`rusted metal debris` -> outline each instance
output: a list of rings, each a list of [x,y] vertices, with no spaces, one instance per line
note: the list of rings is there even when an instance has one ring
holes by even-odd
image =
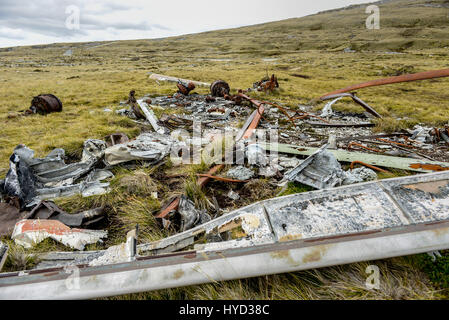
[[[145,115],[137,103],[137,101],[135,97],[135,90],[131,90],[128,97],[127,104],[129,104],[137,119],[146,119]]]
[[[52,94],[42,94],[33,98],[31,102],[31,107],[25,111],[25,115],[33,114],[37,114],[44,115],[55,112],[61,112],[63,107],[62,103],[59,98]]]
[[[279,88],[279,85],[277,77],[273,74],[270,78],[265,78],[258,82],[254,83],[253,87],[259,91],[265,91],[263,92],[273,91],[277,88]]]
[[[249,101],[258,107],[258,108],[248,119],[241,131],[236,138],[236,142],[242,139],[242,138],[246,140],[252,136],[261,119],[261,117],[264,111],[263,103],[257,100],[251,98],[247,96],[242,93],[239,93],[239,96]],[[178,196],[168,202],[165,206],[155,217],[162,220],[166,218],[169,214],[171,212],[178,209],[181,197],[182,196]],[[219,164],[210,169],[206,176],[200,177],[197,182],[198,186],[203,187],[211,180],[210,176],[212,176],[219,171],[224,168],[224,164]]]
[[[222,80],[218,80],[214,82],[213,82],[210,87],[211,93],[213,97],[225,97],[230,95],[230,87],[228,83]]]
[[[179,80],[177,84],[178,90],[178,92],[182,94],[188,96],[190,92],[196,88],[195,84],[192,82],[185,83]]]
[[[347,147],[347,150],[355,149],[353,147],[355,146],[359,148],[360,148],[373,152],[379,153],[383,153],[383,151],[381,150],[370,148],[363,145],[359,143],[354,142],[350,142]]]
[[[435,144],[436,143],[442,141],[444,141],[448,146],[449,144],[449,125],[446,125],[443,129],[435,128],[430,133],[432,136]]]
[[[218,80],[214,82],[210,85],[211,95],[206,98],[206,102],[215,102],[215,97],[221,97],[226,99],[227,100],[232,101],[237,105],[241,105],[242,101],[242,98],[238,95],[231,95],[230,91],[231,91],[230,87],[228,83],[222,80]]]
[[[312,187],[318,189],[328,189],[336,186],[347,185],[377,179],[377,175],[372,170],[364,168],[355,170],[345,171],[342,168],[340,164],[332,153],[327,150],[328,145],[325,145],[301,163],[295,168],[285,174],[284,181],[295,181]]]
[[[373,166],[369,164],[364,163],[360,161],[353,161],[350,166],[351,169],[354,169],[355,164],[359,164],[372,169],[383,173],[389,173],[389,171],[379,168],[375,166]]]
[[[159,166],[172,149],[197,142],[193,139],[174,139],[168,130],[183,127],[193,130],[195,121],[199,119],[217,130],[227,129],[232,118],[247,115],[248,107],[252,105],[256,108],[238,133],[232,147],[237,149],[237,142],[244,140],[244,160],[248,160],[248,166],[234,167],[221,175],[224,164],[214,165],[207,173],[198,174],[197,185],[202,188],[212,179],[232,184],[223,196],[233,200],[237,206],[250,185],[245,186],[240,194],[237,183],[251,182],[256,176],[271,178],[270,187],[283,186],[291,180],[324,190],[271,199],[229,212],[213,196],[213,203],[206,199],[217,219],[212,220],[206,210],[200,210],[184,194],[171,198],[156,216],[164,227],[182,232],[158,241],[137,246],[137,230],[127,237],[127,242],[101,251],[58,253],[46,253],[44,260],[37,268],[54,268],[33,271],[18,278],[15,274],[0,274],[0,298],[8,293],[22,298],[36,290],[47,290],[45,294],[54,295],[65,275],[58,268],[62,265],[80,267],[82,288],[78,293],[63,293],[63,297],[95,297],[259,275],[293,271],[378,258],[390,257],[449,247],[449,199],[449,177],[448,172],[365,183],[378,178],[376,172],[389,173],[384,168],[396,168],[419,172],[449,171],[449,163],[423,160],[416,150],[442,149],[440,141],[449,143],[449,127],[439,128],[416,127],[394,135],[370,135],[370,130],[353,128],[375,126],[365,121],[367,114],[332,113],[331,105],[341,98],[349,97],[375,117],[382,117],[375,110],[351,92],[324,96],[323,100],[331,99],[321,116],[306,112],[310,106],[300,106],[300,110],[294,110],[270,102],[253,99],[241,90],[231,97],[229,84],[220,79],[210,85],[211,96],[188,94],[198,85],[193,81],[174,78],[180,92],[170,96],[136,99],[135,91],[131,91],[127,103],[133,108],[118,113],[148,121],[155,133],[145,132],[131,142],[124,134],[112,134],[103,140],[89,140],[85,143],[81,162],[65,165],[63,150],[56,150],[43,159],[35,159],[32,150],[20,145],[13,154],[10,167],[21,169],[14,180],[14,170],[0,184],[2,197],[6,186],[10,198],[0,204],[0,214],[9,211],[14,215],[14,241],[28,247],[49,237],[81,251],[86,243],[93,243],[107,236],[107,232],[69,228],[89,225],[102,218],[100,209],[71,215],[49,202],[38,201],[72,194],[93,181],[98,182],[86,195],[105,193],[108,184],[98,184],[107,176],[93,170],[97,164],[102,168],[135,161],[144,161],[145,166]],[[291,124],[280,137],[317,147],[328,139],[329,150],[282,144],[256,143],[250,140],[263,118],[265,128],[279,128],[278,120],[284,115]],[[257,83],[257,90],[269,92],[280,86],[274,75]],[[153,112],[154,108],[185,108],[186,113],[161,117],[160,122]],[[318,128],[298,133],[298,123],[335,128],[330,130]],[[32,180],[30,198],[20,197],[27,180]],[[343,143],[379,154],[346,151]],[[263,149],[276,151],[285,155],[263,155]],[[327,122],[332,115],[343,122],[337,124]],[[350,164],[350,170],[344,171],[339,161]],[[17,290],[16,285],[31,286],[24,292]],[[337,127],[352,127],[348,135]],[[305,160],[284,154],[310,156]],[[23,168],[30,169],[31,176],[22,175]],[[387,153],[415,158],[390,157]],[[304,121],[311,118],[319,119],[320,123]],[[334,187],[358,182],[355,186]],[[21,204],[31,211],[22,212]],[[151,281],[142,274],[149,272]],[[398,247],[391,246],[393,240]]]
[[[263,102],[253,99],[249,97],[242,93],[237,94],[243,98],[249,101],[257,107],[257,110],[253,113],[245,124],[243,128],[241,129],[242,135],[238,134],[236,140],[237,142],[241,139],[245,140],[250,138],[253,134],[259,123],[265,110]],[[250,123],[249,119],[251,119]]]
[[[291,272],[371,260],[375,260],[447,249],[449,245],[449,172],[398,178],[293,195],[262,201],[232,212],[182,233],[152,243],[138,245],[135,261],[121,260],[110,265],[88,266],[90,257],[98,259],[105,255],[106,251],[83,253],[84,265],[79,265],[79,290],[67,290],[67,280],[70,276],[63,267],[0,274],[0,298],[28,299],[38,297],[44,299],[87,299],[133,293],[273,274]],[[203,242],[204,237],[220,234],[227,234],[236,229],[243,231],[221,242]],[[68,254],[54,254],[55,258],[76,257],[72,252]]]
[[[325,94],[319,99],[324,100],[331,96],[364,88],[398,83],[415,81],[431,79],[445,77],[449,77],[449,69],[443,69],[441,70],[437,70],[417,73],[413,74],[409,74],[382,79],[374,80],[355,85],[350,86],[336,91]]]

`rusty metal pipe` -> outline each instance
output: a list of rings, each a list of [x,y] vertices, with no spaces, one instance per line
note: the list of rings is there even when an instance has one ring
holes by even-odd
[[[449,69],[444,69],[440,70],[436,70],[398,76],[383,79],[379,79],[366,82],[354,85],[326,94],[319,99],[324,100],[329,96],[341,93],[349,92],[355,90],[370,87],[399,83],[438,78],[445,77],[449,77]]]
[[[380,172],[387,173],[391,173],[388,171],[375,166],[368,164],[365,163],[360,161],[353,161],[350,166],[350,169],[353,170],[355,164],[359,164],[372,169]]]

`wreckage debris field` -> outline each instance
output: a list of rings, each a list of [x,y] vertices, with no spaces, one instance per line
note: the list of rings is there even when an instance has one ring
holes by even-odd
[[[237,250],[288,246],[300,250],[316,241],[344,242],[344,237],[376,238],[405,237],[421,231],[431,247],[445,250],[446,233],[441,226],[448,222],[449,110],[447,49],[414,42],[404,49],[399,38],[374,48],[372,36],[364,33],[357,39],[361,46],[349,51],[339,37],[327,46],[318,46],[313,39],[328,39],[331,31],[318,14],[292,24],[288,21],[236,30],[156,40],[120,41],[97,47],[90,44],[60,44],[0,50],[0,120],[2,124],[0,150],[0,286],[14,287],[6,279],[23,270],[42,270],[76,265],[90,268],[159,259],[161,255],[193,254],[198,255],[224,251],[230,259]],[[295,265],[284,249],[272,255],[273,261],[285,261],[291,273],[276,276],[247,272],[264,277],[223,282],[183,288],[161,285],[159,290],[131,298],[178,298],[341,299],[356,291],[359,298],[447,298],[447,288],[431,281],[413,261],[424,256],[399,257],[425,253],[424,248],[401,246],[385,255],[373,253],[385,276],[393,281],[378,293],[368,292],[363,288],[328,289],[334,285],[364,283],[366,261],[348,256],[345,267],[331,261],[319,270],[302,266],[333,256],[321,247],[304,255],[303,265]],[[404,75],[421,76],[431,74],[424,80],[364,88],[328,96],[322,94],[373,80],[393,81]],[[188,278],[190,273],[182,268],[175,280]],[[227,44],[210,45],[218,35]],[[259,32],[272,28],[268,41]],[[302,36],[301,46],[289,38]],[[448,25],[441,24],[441,33],[447,33]],[[435,79],[431,73],[447,74]],[[62,55],[70,47],[72,56]],[[406,288],[399,294],[394,287]],[[400,10],[392,3],[390,11]]]

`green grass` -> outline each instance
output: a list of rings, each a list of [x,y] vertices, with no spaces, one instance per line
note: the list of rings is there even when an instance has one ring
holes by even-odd
[[[294,182],[289,182],[286,189],[279,194],[279,196],[285,196],[300,193],[307,192],[315,190],[315,189],[306,185],[300,183]]]
[[[431,281],[447,295],[449,294],[449,251],[445,251],[441,252],[442,257],[436,259],[436,261],[432,261],[432,259],[429,255],[425,254],[414,256],[413,255],[412,260],[418,268],[422,269],[427,275]]]
[[[140,134],[144,128],[127,118],[104,112],[104,108],[120,109],[119,102],[127,99],[130,90],[136,90],[136,96],[173,94],[177,90],[174,84],[150,81],[147,72],[154,72],[206,82],[222,79],[230,84],[233,92],[250,87],[268,73],[277,75],[281,88],[273,94],[251,93],[253,97],[283,104],[295,110],[299,104],[313,105],[318,111],[325,104],[317,99],[323,94],[355,83],[402,73],[448,68],[449,27],[448,8],[422,7],[426,0],[409,1],[398,0],[381,5],[381,30],[365,30],[365,6],[249,27],[153,40],[116,41],[109,45],[89,48],[83,43],[54,44],[41,47],[19,47],[9,51],[0,48],[0,121],[2,128],[0,138],[0,178],[7,174],[9,157],[17,144],[24,144],[36,151],[36,157],[43,157],[54,148],[64,148],[70,160],[81,158],[83,142],[87,139],[98,139],[115,132],[125,132],[131,139]],[[381,267],[385,282],[380,291],[368,291],[364,286],[366,263],[293,273],[124,296],[118,299],[323,299],[428,299],[449,298],[443,289],[447,282],[447,254],[443,260],[434,265],[424,259],[422,263],[410,262],[406,257],[375,262]],[[99,206],[105,206],[107,219],[97,227],[109,230],[109,235],[105,243],[87,246],[88,250],[101,249],[124,242],[127,232],[140,224],[140,242],[152,241],[168,236],[169,232],[161,228],[153,217],[164,201],[176,194],[186,193],[204,207],[213,195],[222,200],[229,187],[219,182],[212,182],[206,191],[198,189],[194,182],[194,174],[206,172],[211,163],[205,160],[202,165],[178,167],[169,161],[155,170],[137,167],[136,171],[115,167],[110,194],[88,198],[76,197],[57,200],[57,204],[69,212],[77,212]],[[388,132],[411,127],[418,122],[439,127],[449,121],[449,78],[362,89],[357,94],[386,118],[377,122],[376,132]],[[63,112],[42,116],[20,117],[19,112],[28,108],[32,97],[42,93],[53,93],[63,101]],[[262,178],[240,187],[245,196],[237,206],[242,206],[275,196],[279,191]],[[31,250],[17,251],[7,264],[7,270],[31,267],[35,262],[25,255],[53,250],[69,250],[53,240],[46,240]],[[363,111],[360,107],[345,99],[333,105],[339,111]],[[290,184],[282,195],[310,191],[303,186]],[[62,56],[69,46],[75,52],[71,58]],[[195,92],[206,94],[209,88],[197,88]],[[156,110],[158,116],[175,110]],[[347,47],[354,49],[357,53],[343,53]],[[157,200],[152,196],[155,191],[159,194]],[[388,54],[391,50],[403,54]],[[432,3],[448,3],[441,0]]]

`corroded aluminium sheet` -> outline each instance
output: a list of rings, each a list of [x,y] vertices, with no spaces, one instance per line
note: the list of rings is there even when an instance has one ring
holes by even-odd
[[[244,234],[240,239],[233,239],[216,243],[209,242],[194,248],[201,250],[227,249],[238,246],[243,247],[302,239],[311,239],[323,237],[333,237],[384,230],[412,225],[423,222],[436,222],[449,219],[449,195],[447,183],[449,179],[449,172],[398,178],[382,181],[371,182],[293,195],[262,201],[240,209],[183,233],[153,243],[140,246],[141,251],[155,254],[185,247],[181,243],[187,239],[191,240],[189,246],[199,234],[214,234],[242,227]]]
[[[449,219],[449,175],[446,174],[447,179],[424,179],[420,176],[412,177],[404,182],[396,181],[383,181],[382,185],[388,192],[401,209],[408,214],[413,223],[421,223],[436,222]]]
[[[352,187],[341,188],[330,191],[317,192],[306,195],[300,195],[287,201],[283,200],[278,201],[274,200],[266,205],[273,228],[280,241],[287,241],[296,239],[322,237],[332,235],[332,236],[369,231],[401,226],[409,223],[406,217],[379,185],[375,183],[367,183],[356,188]]]

